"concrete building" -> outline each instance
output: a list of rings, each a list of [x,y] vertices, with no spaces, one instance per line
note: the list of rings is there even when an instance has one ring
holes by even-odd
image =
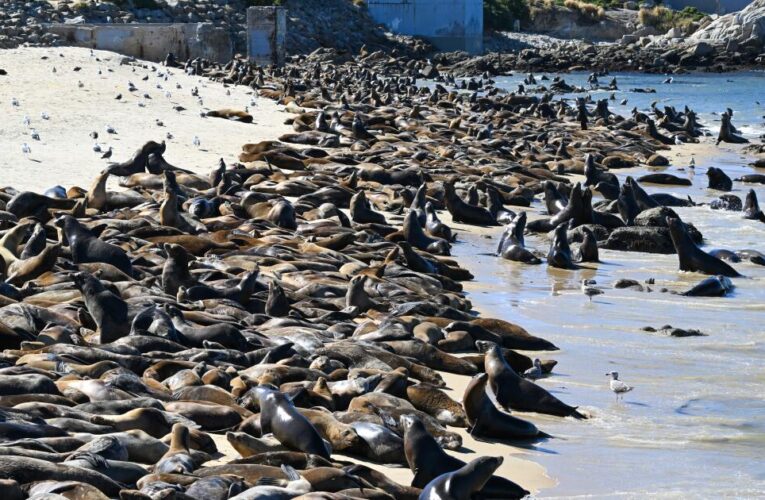
[[[367,0],[368,9],[373,18],[384,25],[392,32],[406,35],[421,36],[427,39],[441,50],[462,50],[472,53],[481,53],[483,49],[483,0]]]

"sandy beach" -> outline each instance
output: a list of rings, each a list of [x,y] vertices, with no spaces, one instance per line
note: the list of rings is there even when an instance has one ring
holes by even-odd
[[[0,88],[0,101],[7,117],[0,125],[0,184],[41,192],[56,185],[87,187],[95,175],[109,164],[91,149],[96,141],[105,152],[110,145],[114,150],[112,161],[126,161],[146,140],[167,141],[169,154],[165,157],[173,165],[206,175],[222,157],[229,164],[236,162],[242,144],[274,138],[293,129],[283,123],[290,114],[271,100],[258,97],[246,87],[224,85],[185,75],[179,68],[168,71],[158,64],[130,60],[109,52],[63,47],[52,49],[25,48],[0,52],[0,66],[9,72]],[[497,472],[534,493],[556,484],[537,463],[524,458],[526,450],[514,446],[477,441],[463,429],[449,428],[463,437],[463,449],[449,452],[467,462],[479,456],[503,454],[505,461]],[[200,117],[200,112],[223,108],[244,109],[246,105],[255,118],[253,125],[215,118]],[[448,384],[448,394],[459,402],[470,377],[440,372]],[[402,484],[409,484],[413,476],[409,469],[364,462]],[[223,463],[239,456],[221,434],[213,437],[221,454],[213,463]],[[476,234],[488,234],[498,231],[454,223],[446,211],[441,218],[459,232],[470,231]],[[23,155],[22,143],[30,144],[31,154]],[[32,128],[39,133],[41,141],[31,140]],[[359,461],[338,453],[338,460]],[[108,124],[116,129],[116,135],[105,132]],[[194,136],[200,137],[201,147],[193,146]],[[97,141],[88,136],[93,130],[99,132]],[[110,180],[109,189],[119,189],[115,180]],[[138,89],[129,93],[128,82],[132,82]],[[190,91],[196,87],[203,104]],[[24,125],[24,116],[30,117],[31,127]],[[43,120],[40,113],[47,113],[51,118]],[[18,99],[19,106],[11,105],[12,99]],[[187,108],[179,112],[176,106]]]
[[[126,161],[147,140],[166,141],[172,153],[168,160],[178,167],[206,174],[223,158],[229,164],[235,162],[243,144],[273,138],[292,129],[283,123],[286,115],[274,101],[258,97],[251,88],[239,86],[225,86],[185,74],[182,69],[167,69],[156,63],[133,61],[118,54],[80,48],[61,47],[57,48],[23,48],[0,51],[0,67],[9,72],[0,79],[0,106],[5,116],[0,125],[0,184],[41,192],[56,185],[87,187],[93,178],[109,164],[92,148],[96,142],[105,153],[111,145],[113,151],[112,162]],[[247,106],[254,117],[253,124],[199,116],[201,112],[225,108],[244,110]],[[31,153],[27,156],[21,151],[24,143],[30,145]],[[33,128],[40,135],[40,141],[33,140],[31,136]],[[107,133],[106,126],[114,127],[116,134]],[[110,180],[110,190],[115,188],[117,180]],[[94,131],[99,135],[95,140],[88,135]],[[200,147],[194,145],[194,137],[199,137]],[[43,112],[49,116],[48,121],[41,118]],[[131,82],[137,90],[128,91]],[[25,117],[29,117],[30,126],[25,125]],[[196,87],[199,96],[191,95]]]

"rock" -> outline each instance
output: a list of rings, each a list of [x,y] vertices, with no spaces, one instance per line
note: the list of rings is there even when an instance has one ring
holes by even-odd
[[[603,241],[608,239],[608,230],[603,226],[595,224],[586,224],[575,227],[577,228],[567,231],[567,238],[570,243],[581,243],[584,238],[584,228],[589,229],[594,235],[597,241]]]
[[[663,227],[667,227],[666,219],[667,217],[678,218],[676,212],[669,208],[663,206],[649,209],[643,211],[635,217],[635,225],[645,227],[650,226]]]
[[[689,50],[688,54],[698,58],[703,57],[709,56],[713,53],[715,49],[709,44],[705,42],[699,42]]]
[[[665,157],[659,154],[654,154],[649,157],[647,161],[647,165],[652,166],[669,166],[669,160]]]
[[[613,250],[665,254],[674,254],[675,250],[673,245],[667,228],[659,227],[646,227],[630,226],[615,229],[611,233],[606,241],[600,244],[602,248]]]
[[[762,47],[765,42],[765,0],[756,0],[740,11],[720,16],[708,25],[699,29],[689,37],[689,43],[694,44],[705,42],[709,44],[720,45],[728,44],[732,41],[742,44],[747,43],[753,43],[758,47]]]
[[[638,281],[631,279],[619,279],[614,283],[613,287],[616,289],[622,289],[629,288],[633,289],[637,291],[644,291],[643,287]]]
[[[708,335],[696,329],[687,329],[675,328],[670,325],[665,325],[657,329],[649,326],[647,326],[642,328],[643,331],[655,333],[659,333],[670,336],[675,337],[707,336]]]

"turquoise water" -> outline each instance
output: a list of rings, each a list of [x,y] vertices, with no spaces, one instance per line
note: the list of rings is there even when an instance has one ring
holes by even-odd
[[[687,289],[705,276],[677,271],[677,256],[601,251],[602,262],[577,271],[556,270],[506,261],[490,256],[497,240],[462,234],[462,241],[453,251],[477,275],[470,297],[476,307],[489,314],[517,322],[535,334],[553,341],[562,350],[542,356],[559,360],[555,375],[539,382],[569,404],[579,405],[593,416],[587,421],[525,415],[556,438],[531,448],[530,458],[546,467],[559,486],[540,492],[541,497],[643,498],[647,496],[676,498],[765,497],[765,290],[765,268],[748,263],[733,264],[747,278],[735,279],[736,292],[727,298],[692,298],[658,292],[663,287],[678,291]],[[680,108],[687,102],[716,133],[715,112],[734,108],[734,124],[754,139],[763,133],[765,108],[754,103],[760,93],[765,103],[765,73],[747,73],[731,75],[691,75],[675,77],[674,84],[662,84],[664,77],[657,75],[616,75],[620,88],[655,87],[658,94],[617,93],[612,110],[647,107],[654,99]],[[705,236],[705,248],[754,249],[765,251],[765,224],[742,219],[741,213],[713,211],[707,207],[677,209],[682,218],[696,225]],[[645,187],[650,192],[668,192],[706,202],[716,195],[706,189],[706,167],[720,166],[731,178],[754,172],[741,150],[723,146],[710,155],[697,154],[695,171],[679,165],[663,170],[693,180],[693,187]],[[645,326],[659,327],[666,324],[703,331],[706,337],[672,338],[640,330]],[[610,391],[605,373],[615,369],[635,390],[618,403]],[[612,289],[611,284],[619,278],[656,279],[652,293]],[[590,303],[578,288],[581,278],[595,279],[606,291]],[[526,245],[545,254],[549,243],[545,236],[528,236]],[[752,186],[765,202],[765,187],[735,183],[733,193],[743,197]],[[566,82],[584,84],[587,75],[565,75]],[[514,88],[521,75],[497,81]],[[621,179],[640,172],[616,172]],[[619,99],[628,98],[629,106],[618,106]],[[531,212],[542,208],[536,202]]]

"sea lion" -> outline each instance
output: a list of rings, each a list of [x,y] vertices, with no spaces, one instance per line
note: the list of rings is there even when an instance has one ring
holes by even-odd
[[[329,443],[323,440],[317,430],[310,421],[299,412],[283,393],[263,387],[257,387],[257,393],[261,410],[260,421],[262,433],[272,433],[283,444],[289,448],[317,455],[329,460],[332,451]]]
[[[468,500],[481,490],[496,470],[503,462],[503,457],[479,457],[457,470],[445,473],[435,478],[423,488],[419,500],[440,500],[444,499],[463,500]],[[508,494],[502,498],[510,498],[513,496]]]
[[[40,253],[23,260],[17,260],[10,264],[7,271],[8,275],[7,283],[14,285],[20,285],[32,280],[49,271],[53,268],[61,252],[61,242],[48,246]]]
[[[425,202],[425,212],[426,216],[425,227],[428,233],[434,237],[441,238],[449,242],[454,241],[454,235],[449,227],[440,220],[437,215],[434,207],[431,202]]]
[[[114,498],[118,496],[121,488],[119,484],[101,473],[87,469],[50,463],[42,460],[24,457],[0,456],[0,479],[13,479],[21,484],[52,480],[61,481],[76,481],[86,483],[94,486],[110,497]]]
[[[523,231],[524,232],[527,217],[526,212],[520,212],[505,228],[498,244],[497,250],[497,254],[503,258],[509,260],[527,263],[528,264],[540,264],[542,261],[531,252],[525,248]]]
[[[442,474],[457,470],[465,465],[465,462],[445,452],[428,432],[420,419],[413,415],[403,415],[400,419],[400,425],[404,432],[404,438],[405,454],[407,462],[414,475],[411,485],[418,488],[423,488],[434,479]],[[481,493],[489,498],[505,498],[508,496],[520,498],[528,494],[528,492],[516,484],[500,476],[492,476],[482,488]]]
[[[542,413],[559,416],[572,416],[576,418],[587,418],[576,410],[578,409],[562,402],[543,388],[519,376],[506,362],[500,350],[499,346],[495,344],[486,354],[484,361],[489,383],[499,405],[505,409]]]
[[[417,219],[417,215],[414,211],[410,210],[405,217],[402,231],[405,240],[416,248],[440,255],[450,255],[450,245],[446,240],[438,238],[432,238],[426,235]]]
[[[573,263],[571,251],[568,243],[567,234],[568,223],[561,223],[555,230],[554,234],[547,257],[547,265],[563,269],[577,269],[578,267]]]
[[[444,190],[445,194],[444,199],[448,210],[451,214],[454,221],[468,224],[490,226],[495,226],[499,224],[488,210],[482,207],[465,203],[456,193],[453,182],[449,181],[444,183]]]
[[[761,222],[765,222],[765,214],[760,208],[758,202],[757,196],[754,190],[750,189],[746,196],[743,208],[744,218],[753,220],[757,220]]]
[[[669,229],[671,238],[679,259],[679,267],[681,271],[701,272],[706,274],[721,275],[729,277],[737,277],[742,276],[729,265],[721,260],[699,249],[695,242],[690,237],[684,223],[680,219],[668,217],[666,219]]]
[[[351,198],[350,205],[350,210],[352,221],[362,224],[368,223],[379,224],[385,224],[386,222],[384,215],[374,211],[366,197],[364,190],[360,190]]]
[[[579,262],[599,262],[599,255],[596,237],[590,229],[584,226],[580,226],[584,234],[583,240],[577,251]]]
[[[553,216],[562,211],[568,203],[568,198],[561,194],[553,181],[545,180],[543,184],[544,201],[549,215]]]
[[[180,287],[190,287],[197,283],[191,275],[188,268],[190,260],[190,256],[182,246],[170,243],[163,246],[167,255],[162,272],[162,287],[164,292],[172,296],[176,296]]]
[[[730,191],[732,188],[732,181],[725,173],[722,169],[714,167],[709,167],[706,173],[709,182],[707,188],[722,191]]]
[[[128,319],[128,307],[121,297],[117,296],[104,286],[101,281],[88,273],[79,272],[74,275],[75,284],[83,296],[88,312],[96,323],[101,344],[113,342],[130,333],[130,323]]]
[[[154,470],[155,473],[191,474],[195,470],[194,462],[189,451],[189,429],[182,424],[177,423],[172,426],[170,448],[156,464]]]
[[[56,220],[56,224],[62,228],[70,247],[73,263],[104,262],[113,265],[129,276],[132,276],[132,264],[125,251],[114,245],[105,242],[96,237],[92,232],[83,226],[73,217],[69,215],[65,215]]]
[[[540,432],[535,425],[530,422],[512,416],[497,409],[486,393],[486,387],[489,376],[485,373],[481,373],[474,376],[466,388],[463,397],[463,401],[470,434],[478,438],[513,440],[546,437],[546,434]]]
[[[689,180],[680,178],[671,174],[663,173],[653,173],[644,175],[637,179],[638,182],[648,183],[668,185],[687,186],[691,186],[692,182]]]
[[[717,297],[726,295],[734,289],[734,286],[730,279],[721,275],[704,279],[689,290],[682,293],[682,295],[689,296],[694,296]]]

